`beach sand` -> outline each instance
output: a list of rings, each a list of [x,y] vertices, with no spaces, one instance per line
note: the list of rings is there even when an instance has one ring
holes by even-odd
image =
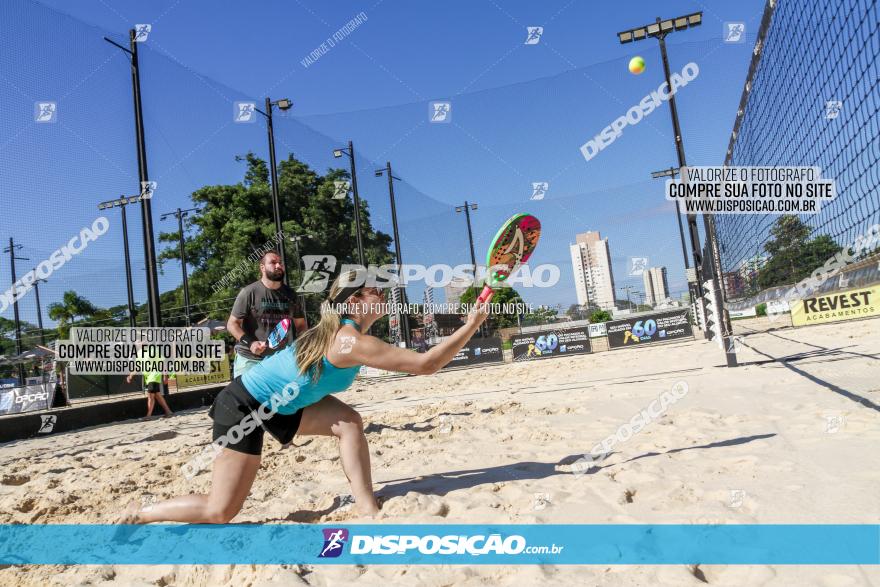
[[[233,522],[280,523],[650,523],[673,524],[732,523],[880,523],[880,319],[754,333],[742,338],[739,359],[750,364],[729,371],[718,346],[702,340],[439,373],[431,376],[363,379],[339,398],[356,406],[364,418],[378,494],[387,498],[377,519],[358,518],[333,506],[349,491],[333,438],[298,438],[295,446],[284,449],[267,436],[261,470],[245,507]],[[134,421],[0,445],[0,523],[106,523],[127,502],[148,491],[160,499],[208,489],[209,471],[187,481],[179,468],[211,440],[206,408],[147,422]],[[1,585],[383,585],[716,585],[821,586],[880,585],[880,567],[832,566],[425,566],[141,566],[15,567],[0,569]],[[666,414],[614,448],[614,453],[593,473],[574,475],[570,464],[679,381],[689,390]]]

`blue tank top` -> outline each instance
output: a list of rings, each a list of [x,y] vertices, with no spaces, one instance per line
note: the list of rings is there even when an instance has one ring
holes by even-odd
[[[319,378],[316,382],[310,373],[300,374],[296,358],[296,342],[261,361],[242,375],[241,382],[252,397],[265,405],[275,404],[279,414],[292,414],[300,409],[317,402],[327,395],[343,391],[351,385],[359,371],[360,367],[341,368],[335,367],[323,356],[323,368]],[[351,324],[359,330],[357,325],[352,319],[343,319],[342,324]]]

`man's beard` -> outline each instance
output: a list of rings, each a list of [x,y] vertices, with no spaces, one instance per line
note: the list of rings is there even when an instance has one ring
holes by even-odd
[[[275,282],[279,282],[283,280],[284,271],[280,269],[273,273],[267,271],[265,274],[268,279]]]

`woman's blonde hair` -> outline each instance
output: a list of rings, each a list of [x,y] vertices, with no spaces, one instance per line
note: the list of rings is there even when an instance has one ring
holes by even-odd
[[[340,305],[347,301],[340,299],[338,304],[333,302],[341,292],[358,278],[358,272],[353,270],[339,276],[331,285],[328,299],[322,302],[320,310],[321,316],[319,322],[296,339],[296,358],[300,375],[311,372],[313,379],[317,380],[321,374],[323,366],[322,359],[333,341],[341,323]]]

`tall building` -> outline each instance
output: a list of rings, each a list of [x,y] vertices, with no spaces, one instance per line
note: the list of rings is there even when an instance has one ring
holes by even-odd
[[[643,272],[643,276],[645,291],[645,303],[653,306],[657,305],[665,301],[669,296],[669,291],[667,279],[667,271],[665,267],[652,267]]]
[[[461,295],[473,284],[471,282],[453,279],[452,282],[444,287],[445,296],[447,304],[459,304]]]
[[[578,304],[584,306],[596,306],[603,309],[613,310],[615,306],[615,290],[608,239],[602,239],[599,232],[590,232],[576,234],[576,243],[569,246],[577,294]]]

